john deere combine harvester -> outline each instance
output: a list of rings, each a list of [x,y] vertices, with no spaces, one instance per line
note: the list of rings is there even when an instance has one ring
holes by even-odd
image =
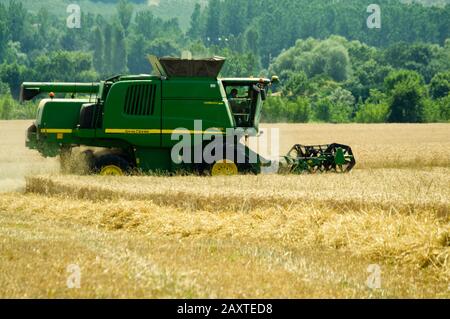
[[[239,128],[241,132],[258,132],[261,109],[269,87],[276,79],[232,78],[217,78],[225,60],[217,57],[203,60],[188,60],[150,57],[155,75],[117,76],[98,83],[22,83],[21,100],[30,100],[42,93],[48,93],[50,97],[40,101],[35,122],[28,128],[26,145],[30,148],[37,150],[44,156],[66,158],[74,147],[92,148],[99,151],[86,151],[91,171],[104,175],[121,175],[137,170],[174,172],[180,169],[218,175],[228,175],[242,173],[260,173],[262,167],[269,165],[262,157],[255,153],[236,136],[228,139],[227,133]],[[349,172],[356,163],[350,147],[338,144],[316,146],[295,145],[287,156],[281,158],[283,172],[296,173],[326,171]],[[215,162],[194,159],[196,152],[201,151],[211,142],[205,135],[223,136],[223,158],[216,158]],[[192,148],[189,152],[183,151],[182,160],[174,160],[172,150],[179,141],[173,139],[173,134],[188,134],[192,141]],[[202,124],[201,130],[197,124],[200,119]],[[212,132],[202,128],[215,128]]]

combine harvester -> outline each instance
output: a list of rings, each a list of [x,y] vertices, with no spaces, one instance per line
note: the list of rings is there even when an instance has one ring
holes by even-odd
[[[92,173],[104,175],[123,175],[137,170],[144,171],[175,172],[181,170],[218,175],[233,175],[241,173],[260,173],[263,167],[271,164],[260,155],[256,154],[236,136],[229,138],[228,132],[234,131],[258,133],[261,110],[270,85],[279,79],[229,78],[217,78],[226,59],[216,57],[211,59],[195,60],[150,57],[155,75],[118,76],[96,83],[22,83],[21,100],[30,100],[42,93],[48,93],[50,97],[40,101],[36,119],[27,132],[27,147],[38,151],[45,157],[60,157],[62,162],[71,155],[72,148],[81,146],[88,149],[85,153]],[[280,172],[297,173],[310,173],[331,171],[348,172],[354,167],[355,161],[351,148],[345,145],[331,144],[315,146],[295,145],[287,156],[281,158]],[[193,158],[198,150],[203,151],[210,139],[204,137],[211,134],[224,136],[223,149],[223,158],[217,158],[213,163]],[[173,134],[192,136],[192,150],[182,152],[182,162],[173,159],[172,150],[179,141],[173,139]],[[198,121],[206,128],[217,128],[214,132],[198,129]],[[55,98],[59,96],[69,96],[69,98]],[[81,100],[77,95],[86,97]]]

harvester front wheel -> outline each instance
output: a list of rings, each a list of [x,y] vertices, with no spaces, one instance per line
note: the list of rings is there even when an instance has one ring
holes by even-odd
[[[129,163],[123,158],[117,155],[110,154],[106,154],[101,156],[96,159],[95,164],[95,170],[99,175],[106,176],[119,176],[126,175],[130,171],[131,167]]]
[[[229,160],[222,160],[214,163],[211,169],[211,176],[229,176],[238,175],[239,171],[237,166],[233,161]]]

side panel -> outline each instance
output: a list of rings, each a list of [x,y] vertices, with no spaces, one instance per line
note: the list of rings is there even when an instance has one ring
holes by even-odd
[[[172,162],[171,158],[170,149],[137,147],[135,152],[136,162],[138,168],[144,171],[168,171],[172,170]]]
[[[69,143],[77,142],[73,135],[75,132],[78,124],[81,105],[90,101],[86,100],[54,99],[46,99],[41,101],[39,108],[36,123],[38,132],[38,139],[45,140],[48,142]]]
[[[215,79],[199,78],[201,79],[193,78],[174,78],[163,81],[163,99],[180,99],[219,100],[223,99],[221,89],[221,82]]]
[[[43,128],[56,128],[75,129],[78,123],[79,119],[80,109],[82,105],[89,102],[89,100],[63,99],[43,99],[40,103],[37,120],[38,125]]]
[[[107,97],[104,108],[104,115],[103,126],[97,136],[101,138],[110,138],[123,140],[135,146],[156,147],[161,147],[161,80],[147,80],[145,81],[123,81],[115,83],[111,88]]]
[[[221,85],[217,80],[188,81],[186,80],[169,80],[163,82],[162,121],[162,147],[173,147],[179,140],[172,140],[172,133],[190,133],[192,138],[192,143],[199,142],[198,136],[194,141],[194,135],[201,135],[207,130],[214,129],[218,129],[223,132],[228,128],[234,127],[233,119]],[[201,121],[196,127],[195,121]]]

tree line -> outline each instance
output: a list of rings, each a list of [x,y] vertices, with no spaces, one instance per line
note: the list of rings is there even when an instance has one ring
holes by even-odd
[[[269,121],[306,122],[314,121],[340,123],[353,122],[373,123],[390,122],[446,122],[450,120],[450,38],[443,45],[419,43],[408,44],[404,42],[397,43],[386,48],[372,47],[355,40],[351,41],[339,36],[332,36],[324,40],[309,39],[297,41],[293,47],[283,52],[274,60],[269,69],[269,74],[278,74],[283,85],[276,89],[280,94],[269,99],[265,107],[264,120]]]
[[[194,58],[218,55],[226,57],[227,61],[221,75],[238,77],[278,75],[281,80],[266,103],[263,116],[266,121],[306,122],[311,121],[338,122],[429,122],[449,120],[450,46],[450,6],[426,7],[419,4],[403,4],[396,0],[378,0],[381,8],[381,29],[369,29],[366,25],[368,1],[244,0],[210,0],[206,6],[197,4],[193,10],[189,30],[182,30],[177,19],[162,19],[154,15],[151,9],[136,12],[132,1],[96,0],[106,2],[118,2],[113,17],[82,12],[80,28],[67,28],[66,13],[56,16],[43,9],[31,14],[19,0],[11,0],[7,5],[0,4],[0,118],[23,118],[32,115],[34,105],[18,106],[17,102],[21,81],[46,81],[89,82],[124,73],[151,73],[151,68],[147,60],[148,53],[163,56],[181,56],[183,51],[190,51]]]

